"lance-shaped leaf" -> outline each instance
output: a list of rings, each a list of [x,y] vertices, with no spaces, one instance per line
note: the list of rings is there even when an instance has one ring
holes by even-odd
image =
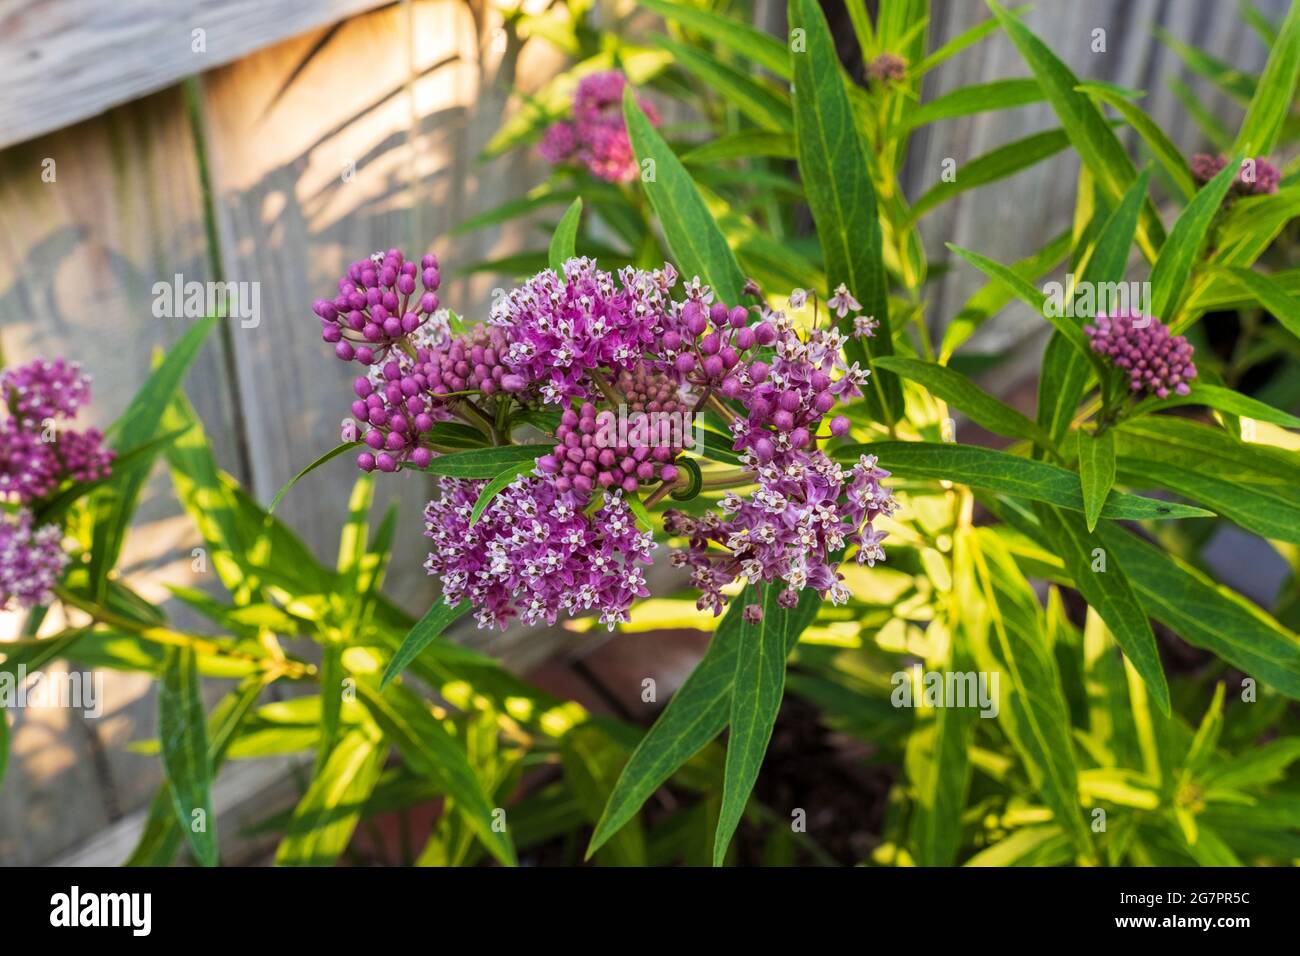
[[[877,442],[835,448],[834,456],[838,461],[851,462],[864,454],[877,456],[882,467],[903,479],[923,478],[950,481],[1084,512],[1084,503],[1078,475],[1059,466],[977,446],[940,442]],[[1213,516],[1212,512],[1189,506],[1140,497],[1115,490],[1110,494],[1101,511],[1101,517],[1131,520]]]
[[[577,197],[572,202],[557,225],[552,237],[548,253],[550,269],[561,276],[564,263],[575,256],[576,235],[581,221],[582,205],[582,197]]]
[[[623,110],[630,141],[642,170],[641,182],[665,234],[671,252],[680,271],[687,277],[700,276],[724,302],[735,303],[739,301],[745,279],[726,240],[686,169],[652,125],[637,103],[630,84],[624,91]]]
[[[1290,109],[1294,101],[1297,83],[1300,79],[1300,6],[1292,3],[1269,55],[1269,59],[1255,89],[1232,151],[1241,152],[1250,149],[1261,155],[1271,152],[1277,143]]]
[[[906,112],[903,121],[904,130],[911,130],[934,121],[968,115],[980,112],[999,110],[1040,102],[1045,98],[1037,81],[1031,78],[1012,78],[960,87]]]
[[[1169,139],[1154,120],[1138,106],[1105,85],[1094,83],[1084,83],[1078,89],[1097,100],[1113,107],[1143,139],[1187,200],[1192,198],[1198,187],[1191,170],[1181,151]]]
[[[555,446],[537,443],[533,444],[497,446],[436,456],[423,471],[436,475],[460,478],[494,478],[509,466],[527,463],[546,453]]]
[[[1169,324],[1174,321],[1177,307],[1182,297],[1194,264],[1212,223],[1227,193],[1239,171],[1241,155],[1234,158],[1208,183],[1199,191],[1183,210],[1174,225],[1152,268],[1150,279],[1151,285],[1151,314]]]
[[[1078,795],[1078,770],[1071,740],[1068,709],[1055,663],[1045,641],[1043,615],[1032,589],[998,539],[990,534],[980,534],[973,544],[972,553],[981,591],[989,613],[988,639],[974,641],[975,653],[985,672],[999,675],[999,721],[1021,758],[1034,789],[1051,808],[1056,822],[1069,836],[1079,857],[1093,857],[1090,837],[1082,817]]]
[[[789,55],[785,45],[778,38],[730,17],[693,6],[659,0],[642,0],[640,5],[682,26],[699,32],[711,40],[765,67],[784,79],[789,79],[791,75]]]
[[[1225,270],[1231,279],[1247,291],[1296,337],[1300,339],[1300,299],[1289,293],[1275,277],[1264,275],[1245,268],[1232,268]]]
[[[1265,422],[1288,428],[1300,428],[1300,417],[1289,414],[1260,401],[1228,388],[1201,383],[1191,385],[1188,395],[1172,395],[1165,399],[1153,396],[1134,407],[1134,416],[1142,415],[1169,408],[1190,405],[1200,405],[1233,415]]]
[[[469,611],[471,606],[467,599],[452,607],[440,600],[433,604],[407,635],[390,661],[381,679],[381,689],[402,672],[436,639],[453,623]]]
[[[742,623],[730,709],[730,731],[727,749],[722,800],[713,853],[713,864],[720,867],[725,860],[727,849],[743,814],[769,743],[784,692],[787,649],[786,635],[789,613],[777,603],[778,586],[769,582],[763,589],[762,618],[758,623]]]
[[[883,356],[876,362],[881,367],[922,385],[934,395],[963,412],[973,421],[994,433],[1037,443],[1050,448],[1054,443],[1038,425],[1014,409],[980,389],[964,376],[948,367],[899,356]]]
[[[994,0],[988,0],[989,7],[1040,83],[1047,98],[1076,151],[1112,203],[1117,205],[1137,174],[1122,145],[1094,102],[1085,94],[1078,91],[1079,80],[1061,60],[1030,30],[1010,15]],[[1145,254],[1153,261],[1164,240],[1163,230],[1153,205],[1148,202],[1143,208],[1138,238]]]
[[[850,360],[869,365],[873,356],[891,354],[893,349],[881,231],[874,188],[870,176],[870,150],[855,124],[843,73],[826,20],[815,0],[789,0],[788,15],[791,28],[805,30],[807,50],[791,52],[795,83],[794,108],[800,172],[823,252],[828,285],[845,284],[866,314],[874,317],[880,326],[868,348],[851,336],[845,350]],[[876,419],[894,422],[903,411],[901,384],[891,374],[875,372],[867,396],[869,410]],[[853,331],[850,315],[840,320],[840,329],[847,334]]]
[[[158,433],[162,417],[207,338],[219,320],[209,316],[188,329],[159,362],[120,418],[109,427],[105,435],[114,449],[123,454],[154,439]],[[116,564],[141,493],[152,469],[157,453],[156,447],[153,453],[134,458],[129,466],[114,470],[109,482],[95,491],[91,499],[94,524],[89,570],[91,598],[101,602],[106,595],[108,573]]]
[[[1092,536],[1078,517],[1040,504],[1034,510],[1049,542],[1064,560],[1065,567],[1080,592],[1107,624],[1119,645],[1144,681],[1163,714],[1170,714],[1169,690],[1156,646],[1155,638],[1146,614],[1124,570],[1123,562],[1105,552],[1099,537]],[[1099,547],[1103,552],[1100,558],[1095,552]],[[1104,558],[1104,565],[1097,564]]]
[[[358,728],[347,733],[331,751],[292,814],[286,832],[277,849],[276,864],[282,866],[332,866],[350,842],[364,807],[379,779],[387,752],[377,731],[372,726]]]
[[[1104,431],[1098,434],[1079,431],[1077,443],[1079,471],[1084,498],[1086,526],[1089,534],[1095,529],[1104,503],[1114,482],[1116,469],[1115,458],[1115,440],[1113,431]]]
[[[358,696],[391,743],[396,746],[413,772],[438,782],[453,801],[455,810],[492,855],[509,867],[517,864],[514,846],[508,832],[498,832],[494,826],[493,803],[470,763],[464,747],[431,712],[425,702],[398,684],[382,693],[364,679],[357,682]]]
[[[215,866],[217,862],[216,822],[211,803],[211,771],[196,652],[190,647],[177,647],[170,651],[159,694],[159,735],[163,765],[170,788],[174,812],[198,861],[205,866]]]
[[[675,42],[665,37],[655,35],[654,42],[672,54],[678,64],[702,83],[718,92],[727,103],[733,106],[760,127],[779,133],[793,133],[793,119],[788,98],[744,72],[688,45]]]

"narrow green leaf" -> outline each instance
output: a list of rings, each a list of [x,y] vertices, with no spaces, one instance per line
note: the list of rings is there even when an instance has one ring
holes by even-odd
[[[275,861],[278,866],[332,866],[349,844],[364,807],[380,777],[387,751],[373,729],[358,728],[347,733],[331,751],[321,770],[313,779],[306,793],[294,809],[285,834],[277,849]]]
[[[931,122],[982,112],[1005,109],[1040,102],[1045,98],[1038,81],[1031,78],[1013,78],[963,86],[907,112],[903,120],[903,130],[909,131]]]
[[[1182,153],[1165,134],[1154,120],[1138,106],[1104,85],[1090,82],[1078,87],[1079,91],[1113,107],[1142,138],[1186,199],[1191,199],[1197,191],[1198,186],[1187,162]]]
[[[908,213],[908,223],[915,223],[930,211],[965,191],[1006,178],[1057,154],[1070,145],[1070,140],[1062,129],[1052,129],[1012,141],[963,163],[954,182],[941,181],[919,196]]]
[[[1295,98],[1297,83],[1300,79],[1300,6],[1291,3],[1271,51],[1268,61],[1256,87],[1232,150],[1235,154],[1251,149],[1257,154],[1266,155],[1274,149]]]
[[[550,269],[558,275],[562,275],[564,263],[575,256],[576,236],[580,224],[583,202],[580,196],[573,200],[557,225],[549,246],[549,257]]]
[[[843,73],[826,20],[815,0],[789,0],[788,17],[791,28],[806,30],[807,51],[792,53],[795,84],[794,107],[800,171],[824,256],[828,285],[845,284],[866,313],[879,323],[879,331],[866,348],[860,339],[850,337],[845,349],[849,359],[870,368],[874,356],[892,354],[893,346],[880,225],[875,192],[869,173],[870,148],[863,140],[854,121]],[[891,423],[903,413],[901,386],[895,376],[873,374],[867,396],[868,407],[874,417]],[[852,333],[852,318],[846,315],[840,322],[841,332]]]
[[[217,317],[208,317],[190,327],[172,346],[154,369],[120,418],[109,427],[106,434],[114,449],[124,453],[149,442],[156,437],[164,413],[207,338],[218,322]],[[115,469],[109,482],[96,490],[91,500],[94,517],[94,527],[89,571],[92,597],[98,601],[104,600],[108,573],[116,564],[140,495],[152,469],[157,451],[135,459],[129,466]]]
[[[188,820],[183,830],[173,806],[172,787],[164,780],[150,805],[144,829],[133,852],[123,865],[161,867],[170,865],[184,840],[188,827]],[[214,775],[226,758],[229,748],[265,686],[267,678],[264,672],[245,679],[213,709],[207,720],[208,759]]]
[[[476,479],[496,477],[508,466],[525,464],[548,452],[555,446],[537,443],[532,444],[497,446],[436,456],[423,471],[431,474],[450,477]]]
[[[1265,422],[1288,428],[1300,428],[1300,417],[1296,417],[1250,397],[1224,387],[1199,383],[1191,385],[1188,395],[1172,395],[1164,400],[1154,396],[1136,405],[1133,415],[1144,415],[1169,408],[1190,405],[1201,405],[1233,415]]]
[[[1079,475],[1055,465],[977,446],[947,443],[889,441],[843,446],[834,450],[836,461],[851,462],[864,454],[877,456],[882,467],[905,479],[923,478],[952,481],[974,487],[1048,503],[1082,513],[1084,506]],[[1105,500],[1101,517],[1129,520],[1212,516],[1213,512],[1180,504],[1135,496],[1116,490]]]
[[[1089,362],[1096,363],[1096,358],[1089,345],[1080,324],[1069,318],[1052,314],[1053,310],[1047,308],[1047,297],[1023,278],[1005,266],[989,258],[957,246],[948,242],[946,246],[988,276],[1005,284],[1023,301],[1046,318],[1076,351]]]
[[[623,109],[629,137],[642,171],[642,185],[659,220],[678,268],[687,277],[698,276],[711,287],[720,300],[730,303],[738,302],[745,280],[724,236],[686,170],[640,109],[630,84],[624,91]]]
[[[1066,569],[1080,592],[1106,623],[1119,645],[1142,678],[1163,714],[1170,714],[1169,691],[1150,624],[1134,589],[1124,571],[1122,561],[1104,552],[1100,557],[1094,551],[1101,546],[1100,538],[1092,537],[1078,517],[1039,504],[1034,510],[1050,542],[1064,560]],[[1097,565],[1104,558],[1104,565]]]
[[[197,860],[204,866],[217,866],[216,821],[211,802],[211,766],[209,758],[205,718],[196,655],[191,647],[170,649],[163,680],[159,690],[159,735],[164,769],[171,791],[174,812]]]
[[[1078,464],[1084,499],[1086,526],[1089,533],[1094,531],[1103,506],[1115,480],[1115,440],[1113,431],[1104,431],[1099,434],[1078,431]]]
[[[661,36],[652,36],[652,41],[672,54],[677,64],[702,83],[718,92],[729,105],[733,106],[760,127],[778,133],[792,133],[793,119],[788,100],[768,86],[743,72],[692,47]]]
[[[400,675],[421,652],[453,623],[469,611],[471,606],[467,599],[454,606],[450,606],[441,600],[433,604],[407,635],[385,669],[380,685],[381,689],[385,688],[396,676]]]
[[[789,55],[784,42],[773,36],[730,17],[697,7],[660,0],[642,0],[641,6],[683,26],[699,32],[711,40],[734,51],[765,67],[784,79],[792,77]]]
[[[705,166],[732,159],[756,157],[770,157],[784,159],[796,158],[796,145],[792,135],[761,129],[748,129],[713,139],[693,148],[681,156],[682,162],[689,165]]]
[[[1136,170],[1120,142],[1096,105],[1086,94],[1078,92],[1079,80],[1059,58],[1030,30],[1011,16],[994,0],[988,0],[988,5],[1039,81],[1047,98],[1076,151],[1110,201],[1117,205],[1137,174]],[[1153,206],[1149,203],[1144,206],[1138,236],[1139,242],[1148,258],[1154,260],[1164,240],[1163,231]]]
[[[994,535],[981,534],[972,545],[974,565],[990,618],[989,638],[974,642],[976,658],[982,661],[982,671],[1001,674],[998,720],[1023,762],[1033,789],[1052,810],[1056,823],[1068,833],[1078,855],[1092,858],[1091,840],[1078,803],[1078,771],[1071,741],[1068,710],[1055,661],[1045,641],[1045,622],[1035,594],[1003,546]]]
[[[449,733],[423,700],[397,685],[382,694],[364,680],[358,680],[357,687],[359,697],[391,743],[396,746],[413,772],[439,782],[453,802],[454,810],[498,861],[508,866],[515,866],[517,862],[514,846],[508,832],[498,832],[494,827],[494,805],[470,763],[463,745]]]
[[[1286,291],[1275,278],[1244,268],[1229,268],[1224,271],[1239,285],[1250,293],[1293,335],[1300,339],[1300,300]]]
[[[471,516],[470,523],[471,528],[478,521],[482,514],[497,494],[514,482],[520,475],[530,472],[534,466],[534,462],[530,460],[510,465],[498,474],[484,487],[475,503]]]
[[[339,444],[316,459],[297,473],[276,492],[267,510],[269,514],[273,514],[278,505],[290,489],[300,480],[308,474],[337,457],[362,444],[358,440]]]
[[[1238,155],[1228,162],[1224,169],[1200,190],[1182,211],[1174,225],[1152,268],[1150,279],[1151,285],[1151,314],[1169,323],[1174,320],[1177,307],[1185,291],[1194,264],[1207,236],[1210,227],[1234,179],[1238,174],[1242,157]]]
[[[730,731],[727,748],[721,809],[713,849],[713,866],[723,865],[731,839],[740,821],[757,777],[772,734],[784,692],[787,645],[785,633],[788,612],[777,603],[778,586],[769,582],[763,589],[762,618],[757,624],[742,623],[730,709]]]
[[[622,772],[588,846],[588,858],[633,817],[649,797],[683,765],[721,733],[728,721],[741,634],[743,606],[753,602],[754,591],[750,587],[735,597],[715,631],[708,650],[635,749]],[[789,653],[814,615],[819,602],[814,591],[806,589],[785,633]]]
[[[1008,303],[1015,294],[1002,280],[992,279],[968,299],[945,330],[940,350],[940,364],[946,364],[954,352],[988,319]],[[1052,239],[1039,251],[1009,267],[1013,273],[1027,282],[1031,282],[1058,266],[1070,252],[1072,237],[1070,230],[1065,230]]]
[[[995,18],[990,17],[969,28],[924,58],[910,72],[918,78],[942,63],[997,31],[999,24]],[[1031,8],[1028,4],[1007,10],[1009,16],[1018,17]]]
[[[981,426],[997,434],[1030,441],[1051,448],[1054,443],[1038,425],[1014,409],[983,391],[958,372],[943,366],[898,356],[882,357],[876,361],[879,366],[922,385],[937,397],[960,410]]]

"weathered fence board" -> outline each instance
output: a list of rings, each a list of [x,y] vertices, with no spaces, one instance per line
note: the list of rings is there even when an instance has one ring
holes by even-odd
[[[270,43],[379,5],[386,0],[164,0],[4,0],[0,5],[0,76],[4,77],[5,95],[0,101],[0,147],[58,129],[176,83],[180,79],[239,58]]]

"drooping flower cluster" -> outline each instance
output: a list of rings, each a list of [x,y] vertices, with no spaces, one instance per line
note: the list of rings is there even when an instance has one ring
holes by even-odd
[[[515,616],[530,624],[555,623],[561,610],[571,615],[598,609],[601,621],[611,627],[629,619],[628,610],[634,599],[649,595],[641,564],[649,564],[655,545],[650,534],[637,529],[634,516],[621,495],[606,493],[600,507],[590,514],[583,512],[588,500],[572,490],[561,491],[553,476],[521,476],[494,498],[474,525],[469,521],[485,480],[442,479],[442,496],[429,504],[425,512],[426,534],[435,542],[424,567],[441,578],[445,602],[453,605],[468,598],[476,609],[479,627],[505,627]]]
[[[721,503],[726,519],[711,512],[698,519],[673,510],[665,513],[665,528],[670,535],[688,537],[689,549],[673,554],[673,563],[692,567],[692,584],[702,592],[697,605],[720,614],[725,602],[720,590],[742,575],[751,583],[782,587],[777,603],[793,608],[801,590],[811,587],[837,604],[847,602],[849,593],[836,569],[842,552],[848,545],[857,545],[857,562],[872,565],[885,558],[881,543],[887,534],[871,525],[877,515],[891,515],[896,507],[892,494],[878,483],[890,474],[877,466],[874,456],[864,456],[850,469],[844,470],[820,451],[786,453],[781,463],[769,463],[758,468],[758,489],[746,499],[730,491]]]
[[[746,499],[729,492],[721,504],[727,520],[712,513],[698,520],[671,510],[664,518],[668,533],[690,538],[689,550],[674,555],[674,562],[692,567],[692,583],[702,592],[698,604],[720,614],[724,601],[721,589],[741,575],[755,585],[764,581],[783,588],[779,602],[792,607],[806,586],[840,604],[849,597],[835,569],[846,546],[857,545],[859,560],[871,564],[884,558],[880,543],[886,535],[871,526],[875,517],[893,513],[894,497],[878,483],[889,474],[865,456],[852,470],[844,471],[816,446],[819,439],[847,434],[850,424],[844,415],[833,418],[827,435],[818,435],[821,423],[838,401],[860,397],[868,372],[843,361],[844,336],[833,328],[814,328],[806,340],[800,338],[784,315],[772,312],[760,326],[774,346],[772,361],[738,362],[720,391],[740,401],[748,415],[731,421],[735,450],[742,452],[741,461],[753,470],[758,487]]]
[[[1163,399],[1174,393],[1186,396],[1190,390],[1189,382],[1198,374],[1192,360],[1193,348],[1184,336],[1171,334],[1163,322],[1153,317],[1144,317],[1125,312],[1112,317],[1101,315],[1085,329],[1094,351],[1110,359],[1113,364],[1128,373],[1131,392],[1150,392]]]
[[[1238,196],[1271,194],[1277,191],[1280,180],[1280,172],[1274,165],[1262,157],[1244,160],[1231,187],[1231,193]],[[1195,154],[1190,164],[1194,176],[1201,183],[1208,182],[1224,169],[1228,161],[1223,155]]]
[[[0,513],[0,608],[33,606],[47,601],[69,558],[62,552],[62,529],[54,524],[39,524],[36,517],[40,505],[67,481],[95,481],[108,476],[115,452],[103,447],[103,436],[95,429],[79,431],[59,427],[60,420],[72,419],[90,399],[90,380],[77,364],[61,360],[39,361],[0,371],[0,410],[8,414],[0,422],[0,504],[19,505],[15,510]]]
[[[437,311],[440,274],[436,257],[428,253],[419,263],[406,259],[400,250],[391,249],[352,263],[338,283],[339,294],[333,299],[317,299],[313,309],[321,321],[323,341],[335,345],[335,354],[342,360],[370,365],[384,360],[393,345],[415,332]],[[417,295],[417,275],[423,290]]]
[[[0,516],[0,610],[8,609],[14,604],[20,607],[32,607],[51,601],[52,592],[69,560],[62,548],[62,531],[57,525],[47,524],[35,529],[32,512],[25,508],[19,510],[12,521]]]
[[[633,178],[637,170],[636,159],[628,137],[622,110],[622,99],[628,79],[619,71],[605,71],[584,76],[578,83],[573,105],[573,119],[555,122],[547,129],[539,146],[539,152],[546,161],[554,164],[574,162],[584,165],[595,177],[612,182],[625,181]],[[643,99],[639,104],[652,124],[657,126],[661,120],[652,103]]]

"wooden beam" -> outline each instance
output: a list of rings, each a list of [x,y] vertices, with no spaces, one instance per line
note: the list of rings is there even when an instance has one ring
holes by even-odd
[[[0,0],[0,70],[5,94],[0,99],[0,148],[99,114],[110,108],[169,86],[183,78],[235,60],[282,39],[389,3],[393,0],[166,0]]]

